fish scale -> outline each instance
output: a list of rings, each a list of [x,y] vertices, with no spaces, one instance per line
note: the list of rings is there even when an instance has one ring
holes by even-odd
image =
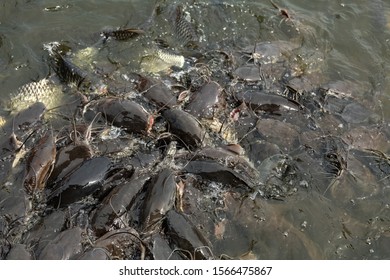
[[[62,89],[61,86],[56,84],[51,79],[45,78],[35,82],[31,82],[24,85],[17,89],[15,93],[11,94],[11,98],[8,105],[8,109],[11,111],[19,111],[26,108],[33,103],[39,101],[43,101],[48,108],[55,107],[62,93]]]
[[[80,87],[86,78],[87,74],[78,67],[65,58],[60,54],[56,53],[52,56],[53,60],[53,67],[57,75],[58,75],[62,82],[67,83],[72,83],[76,84],[77,87]]]
[[[173,66],[181,68],[184,66],[185,60],[183,56],[174,54],[163,50],[157,49],[150,54],[146,56],[144,56],[141,60],[140,66],[143,71],[155,73],[162,71],[166,71],[168,69]]]
[[[176,36],[180,43],[181,43],[185,46],[191,43],[198,41],[197,35],[191,22],[186,19],[186,15],[183,11],[183,9],[181,5],[177,6],[174,13],[175,13],[173,25],[173,28]]]

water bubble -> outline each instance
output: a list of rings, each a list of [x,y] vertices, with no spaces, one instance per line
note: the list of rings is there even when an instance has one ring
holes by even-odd
[[[301,224],[301,231],[304,231],[306,229],[307,225],[307,221],[303,221]]]
[[[309,183],[305,180],[303,180],[299,182],[299,186],[301,187],[308,188],[309,187]]]

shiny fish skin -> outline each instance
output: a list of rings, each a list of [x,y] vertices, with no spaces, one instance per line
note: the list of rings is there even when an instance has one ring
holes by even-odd
[[[57,43],[53,43],[45,45],[45,47],[48,51],[51,59],[51,65],[57,75],[61,81],[66,84],[74,84],[77,88],[85,93],[93,93],[102,94],[106,93],[107,88],[105,84],[97,77],[86,71],[82,69],[74,63],[69,59],[60,53],[57,49],[61,47],[61,45]]]
[[[32,150],[27,160],[27,164],[26,173],[24,180],[24,187],[30,192],[37,190],[42,190],[44,187],[48,178],[49,177],[54,165],[56,154],[56,146],[54,137],[51,133],[47,133]]]
[[[58,52],[54,52],[52,56],[53,62],[52,60],[52,65],[54,70],[62,82],[67,83],[73,83],[78,87],[80,87],[86,78],[87,77],[87,73],[82,70],[71,62]]]
[[[141,191],[144,184],[150,177],[149,175],[134,173],[130,181],[124,184],[115,187],[103,200],[101,204],[97,207],[96,211],[92,217],[91,222],[92,227],[94,230],[96,235],[100,236],[108,232],[115,226],[114,223],[115,219],[120,218],[131,208],[137,196]]]
[[[172,208],[174,203],[176,191],[176,185],[174,175],[170,169],[164,169],[156,176],[152,180],[146,184],[146,192],[145,202],[141,213],[141,217],[144,230],[149,228],[163,218],[166,212]]]
[[[7,109],[11,111],[20,111],[26,108],[30,105],[34,103],[39,101],[44,103],[47,108],[51,108],[58,105],[62,95],[62,89],[60,85],[54,83],[52,80],[46,78],[40,80],[36,82],[31,82],[24,85],[18,88],[16,92],[11,94],[11,98],[7,105]]]
[[[208,118],[212,118],[214,113],[214,108],[220,101],[220,96],[222,89],[218,83],[214,82],[210,82],[203,85],[201,89],[193,94],[192,99],[188,105],[187,109],[190,113],[196,117]]]
[[[243,187],[249,189],[255,189],[256,185],[253,178],[245,174],[241,174],[237,172],[231,168],[225,166],[215,161],[209,160],[195,160],[189,162],[185,165],[184,170],[189,173],[200,175],[204,178],[234,187],[238,188],[238,189]]]
[[[130,100],[126,100],[111,98],[102,101],[98,104],[97,108],[98,112],[101,112],[105,118],[115,126],[120,127],[124,129],[129,133],[146,133],[150,131],[152,127],[154,120],[153,116],[146,111],[142,106],[135,102]]]
[[[113,166],[110,160],[105,157],[96,157],[84,161],[79,167],[75,169],[67,176],[57,184],[52,189],[47,191],[48,195],[47,198],[48,204],[55,206],[63,207],[68,205],[96,192],[102,187],[103,183]]]
[[[170,237],[173,243],[177,245],[179,249],[187,250],[189,252],[194,255],[194,259],[213,259],[212,254],[208,248],[212,248],[209,243],[199,230],[192,224],[184,214],[179,213],[175,210],[169,210],[166,215],[166,232]]]
[[[171,65],[166,63],[161,59],[157,57],[154,55],[148,55],[141,58],[140,67],[143,72],[150,73],[155,73],[164,72],[170,69]]]
[[[142,92],[147,99],[154,103],[161,108],[171,108],[177,105],[177,98],[167,86],[162,82],[155,79],[144,76],[140,76],[139,79],[138,89]]]
[[[91,158],[92,154],[90,148],[86,145],[80,144],[78,145],[72,144],[61,148],[58,150],[55,163],[53,167],[53,171],[47,181],[48,186],[58,183],[62,180],[71,172],[76,168],[82,164],[85,160]]]
[[[156,57],[160,58],[162,60],[168,64],[170,64],[173,66],[175,66],[181,68],[185,65],[184,64],[185,61],[183,56],[174,54],[161,50],[157,50],[155,53]]]
[[[354,18],[357,6],[334,4],[319,20],[303,13],[304,9],[294,5],[275,11],[268,1],[117,1],[93,1],[97,5],[60,9],[56,14],[43,12],[59,23],[71,13],[73,22],[97,20],[96,30],[88,34],[92,26],[64,26],[58,34],[41,24],[30,24],[30,35],[42,35],[42,38],[14,38],[20,30],[7,30],[8,25],[0,26],[0,71],[4,89],[24,84],[27,77],[45,78],[41,72],[52,71],[47,80],[63,89],[60,106],[46,108],[41,99],[24,111],[4,112],[7,121],[0,131],[0,259],[82,259],[163,260],[216,259],[232,260],[291,259],[381,259],[390,257],[390,221],[387,217],[390,198],[390,112],[384,95],[389,84],[382,70],[390,56],[383,55],[385,48],[376,53],[381,37],[370,46],[357,28],[347,40],[358,41],[356,54],[349,56],[336,42],[348,28],[332,30],[333,19],[338,26]],[[54,131],[56,151],[55,162],[42,190],[26,191],[23,184],[30,153],[47,131]],[[361,57],[353,65],[363,65],[368,53],[378,65],[367,65],[372,73],[358,67],[345,74],[338,73],[349,68],[348,58]],[[28,1],[29,16],[42,15],[42,1]],[[377,10],[368,5],[358,14],[361,24],[373,22],[367,15]],[[95,81],[109,84],[108,95],[94,94]],[[39,49],[44,40],[59,40],[50,54]],[[49,64],[57,57],[60,67],[58,76]],[[25,10],[21,0],[18,7],[4,4],[9,11]],[[143,72],[139,66],[142,56],[144,65],[153,73]],[[129,27],[143,28],[145,34],[138,33]],[[101,29],[104,24],[115,25],[113,29]],[[97,12],[83,17],[79,8],[84,12]],[[35,164],[33,169],[46,169]],[[336,58],[345,59],[337,64]],[[380,4],[385,0],[372,0]],[[9,99],[8,91],[2,95]]]
[[[235,97],[240,101],[244,102],[253,110],[259,110],[271,113],[279,112],[284,110],[299,111],[301,107],[300,104],[295,101],[289,99],[279,95],[266,93],[261,91],[248,91],[244,92],[238,92]]]
[[[106,252],[108,252],[111,259],[131,259],[138,254],[138,250],[140,239],[138,232],[132,228],[128,227],[110,231],[95,241],[94,247],[103,249]]]
[[[178,5],[175,9],[173,13],[172,28],[179,42],[184,46],[186,46],[190,44],[193,44],[199,41],[194,28],[192,24],[186,18],[186,16],[181,5]]]
[[[66,58],[65,58],[63,54],[68,47],[60,43],[56,42],[52,42],[50,43],[44,44],[44,49],[48,51],[50,59],[51,66],[59,78],[63,83],[74,83],[77,87],[81,86],[87,75],[86,72],[83,71]]]
[[[203,140],[206,135],[206,132],[196,118],[190,114],[179,109],[169,109],[171,110],[166,110],[162,113],[163,117],[167,120],[168,124],[168,131],[177,136],[179,140],[183,143],[190,149],[194,149],[201,146]]]
[[[185,60],[183,56],[170,53],[159,49],[153,51],[149,54],[141,58],[140,67],[144,72],[156,73],[166,71],[172,67],[177,67],[181,68],[184,66]]]

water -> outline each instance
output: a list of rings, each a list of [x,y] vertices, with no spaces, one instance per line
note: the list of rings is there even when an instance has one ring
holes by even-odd
[[[101,1],[77,1],[2,1],[0,15],[0,42],[1,98],[6,97],[11,91],[29,81],[46,76],[49,70],[47,66],[42,60],[43,56],[42,43],[61,40],[82,43],[92,34],[108,28],[141,26],[152,13],[154,1],[112,1],[108,3]],[[390,13],[390,2],[377,0],[368,5],[363,1],[312,1],[280,1],[276,4],[286,8],[291,15],[291,19],[304,37],[304,43],[307,47],[319,49],[319,55],[325,59],[326,75],[332,79],[347,79],[359,85],[373,86],[379,99],[387,106],[389,98],[386,93],[389,82],[387,77],[389,61],[389,41],[390,33],[387,20]],[[202,27],[208,34],[207,39],[209,45],[227,38],[240,38],[242,44],[248,44],[256,40],[287,39],[290,35],[283,30],[287,25],[268,1],[204,1],[210,4],[208,10],[216,9],[221,3],[226,3],[226,14],[210,12],[209,16],[215,16],[215,24],[209,25],[205,19]],[[220,23],[224,29],[212,30],[214,26],[218,27]],[[261,24],[254,16],[264,20]],[[200,1],[194,1],[201,3],[201,7],[208,6]],[[233,3],[236,9],[228,6]],[[387,114],[388,110],[382,110]]]
[[[245,0],[239,1],[228,0],[224,1],[176,1],[187,5],[192,18],[197,24],[203,46],[208,50],[216,49],[228,51],[253,46],[256,42],[282,40],[293,42],[301,46],[300,54],[307,64],[307,71],[314,73],[308,76],[322,83],[348,81],[351,94],[380,117],[376,120],[378,127],[389,126],[390,110],[390,1],[380,0],[311,1],[305,0],[274,1],[281,8],[288,10],[289,19],[284,18],[268,1]],[[214,240],[218,252],[234,257],[246,253],[244,248],[253,251],[257,258],[364,258],[389,259],[390,229],[390,189],[386,169],[381,170],[383,177],[380,181],[369,172],[375,168],[375,154],[356,155],[351,151],[350,167],[352,171],[346,171],[324,192],[298,196],[285,203],[270,201],[256,200],[259,205],[250,200],[231,220],[236,222],[227,227],[224,240]],[[6,99],[12,91],[25,83],[45,77],[50,74],[42,44],[54,41],[62,41],[85,47],[95,42],[94,35],[105,29],[123,27],[142,27],[152,14],[155,1],[125,0],[108,1],[90,0],[48,0],[30,1],[2,0],[0,4],[0,99]],[[115,60],[130,62],[129,69],[136,67],[131,63],[143,50],[146,43],[135,45],[130,44],[100,52]],[[164,18],[160,17],[157,25],[148,36],[166,38],[170,36],[164,25]],[[260,222],[256,224],[246,220],[249,210]],[[234,199],[227,199],[224,204],[233,207],[240,207]],[[382,146],[382,153],[389,153],[389,143],[385,141]],[[365,165],[355,161],[358,156],[369,159]],[[248,245],[252,239],[257,239],[253,249]],[[227,245],[232,239],[240,245]],[[355,133],[364,134],[364,130]]]

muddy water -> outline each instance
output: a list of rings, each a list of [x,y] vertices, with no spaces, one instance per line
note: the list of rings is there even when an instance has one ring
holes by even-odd
[[[223,45],[226,49],[233,48],[232,44],[247,46],[257,41],[293,39],[302,41],[307,48],[306,56],[313,56],[313,59],[321,59],[325,65],[324,74],[331,79],[345,79],[364,87],[374,86],[379,99],[388,104],[387,88],[389,82],[387,76],[389,61],[389,24],[390,4],[385,1],[377,0],[368,5],[363,1],[319,1],[313,2],[300,0],[298,1],[279,1],[278,5],[288,11],[293,25],[286,23],[275,8],[267,1],[195,1],[202,12],[207,14],[206,18],[194,10],[192,15],[203,35],[201,39],[211,48]],[[0,21],[0,44],[1,96],[6,97],[9,92],[29,81],[46,76],[49,72],[47,65],[41,61],[45,54],[42,48],[43,43],[55,41],[68,41],[77,42],[81,45],[89,45],[93,34],[109,28],[143,26],[152,13],[154,5],[153,1],[112,1],[108,3],[101,1],[15,1],[1,2]],[[167,37],[167,30],[157,28],[154,35]],[[122,54],[130,59],[131,53]],[[313,53],[313,47],[318,53]]]
[[[175,1],[185,4],[198,31],[201,47],[208,51],[219,50],[227,53],[254,47],[256,43],[270,41],[286,41],[299,48],[299,55],[304,63],[305,76],[315,85],[324,85],[342,82],[348,85],[342,90],[376,115],[366,122],[356,120],[366,116],[355,113],[362,108],[355,104],[340,113],[345,126],[352,128],[344,133],[337,132],[350,146],[342,157],[347,164],[335,177],[325,173],[325,169],[315,170],[309,166],[298,166],[310,174],[301,179],[300,185],[307,189],[282,201],[262,198],[243,198],[234,193],[221,193],[217,184],[214,191],[203,193],[206,201],[197,206],[206,211],[196,214],[190,195],[198,192],[189,188],[183,197],[188,200],[184,211],[192,214],[193,224],[208,230],[205,234],[212,244],[215,257],[227,258],[292,259],[390,259],[390,177],[389,159],[390,147],[388,138],[390,113],[390,2],[378,0],[370,1],[309,1],[305,0],[289,1],[273,1],[280,7],[281,11],[272,6],[269,1]],[[43,45],[48,42],[63,41],[83,48],[95,43],[100,31],[121,27],[144,28],[152,15],[155,1],[124,0],[108,1],[63,1],[59,0],[25,1],[10,0],[0,2],[0,96],[2,100],[8,98],[9,93],[25,83],[43,78],[50,74]],[[100,51],[100,56],[121,63],[130,71],[137,71],[139,57],[148,46],[148,39],[158,38],[175,41],[167,27],[164,16],[160,16],[152,23],[153,27],[145,40],[137,43],[119,44]],[[297,158],[304,157],[304,147],[312,145],[318,139],[327,137],[326,132],[333,133],[334,119],[321,120],[325,128],[321,135],[306,133],[298,146],[291,147],[293,140],[287,144],[273,135],[279,147],[286,145],[287,153]],[[256,152],[254,135],[242,140]],[[250,155],[251,161],[261,167],[262,155]],[[215,205],[209,205],[210,197],[215,199]],[[259,125],[259,133],[265,133]],[[293,137],[291,132],[284,138]],[[316,182],[308,187],[307,182]],[[200,225],[202,221],[209,221],[204,225]]]

